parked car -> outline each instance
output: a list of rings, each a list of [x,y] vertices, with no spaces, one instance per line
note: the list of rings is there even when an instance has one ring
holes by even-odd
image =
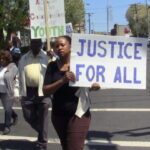
[[[148,37],[148,44],[147,45],[149,49],[150,47],[150,37]]]

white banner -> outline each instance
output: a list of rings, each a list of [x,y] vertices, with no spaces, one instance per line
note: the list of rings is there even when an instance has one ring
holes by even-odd
[[[73,34],[72,37],[71,65],[71,71],[75,72],[76,78],[76,83],[70,85],[74,86],[89,87],[92,83],[96,82],[100,83],[101,88],[111,88],[132,89],[146,89],[146,69],[147,47],[147,39],[143,38],[138,38],[118,36],[95,35],[89,34],[91,35],[81,34]]]
[[[73,32],[73,28],[72,23],[67,23],[66,26],[66,33],[67,35],[71,35]]]
[[[66,33],[65,15],[64,8],[64,0],[48,0],[48,13],[49,11],[48,18],[48,22],[49,26],[48,30],[50,34],[50,37],[56,37],[61,35],[65,35]],[[31,38],[33,39],[42,38],[42,39],[46,38],[45,22],[44,7],[44,0],[29,0],[30,6],[30,20],[31,26],[30,24],[31,34]]]

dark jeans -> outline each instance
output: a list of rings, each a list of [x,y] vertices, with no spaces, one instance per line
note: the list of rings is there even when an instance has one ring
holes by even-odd
[[[44,146],[48,145],[47,144],[48,138],[48,110],[50,103],[50,98],[34,96],[32,95],[33,90],[29,92],[32,94],[30,95],[26,97],[22,97],[21,103],[22,105],[23,114],[25,119],[31,126],[34,129],[38,132],[38,143]],[[31,95],[33,96],[31,98]]]
[[[75,115],[71,117],[59,116],[54,116],[52,113],[52,122],[57,133],[60,139],[60,140],[63,150],[83,150],[84,144],[85,139],[88,132],[91,119],[91,115],[83,115],[82,118],[80,118],[76,116]]]
[[[13,99],[9,99],[11,98],[5,93],[0,93],[0,98],[2,102],[2,104],[4,108],[5,113],[5,117],[4,126],[6,127],[10,127],[11,125],[11,119],[17,117],[17,115],[13,109],[12,108],[14,101]]]

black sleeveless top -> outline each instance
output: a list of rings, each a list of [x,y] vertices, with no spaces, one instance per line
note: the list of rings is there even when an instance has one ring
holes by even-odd
[[[69,83],[66,83],[58,89],[53,95],[52,100],[52,112],[54,115],[65,116],[72,116],[74,115],[77,108],[78,101],[78,97],[75,96],[75,94],[79,87],[71,87],[70,88]],[[52,62],[50,62],[47,68],[46,75],[45,73],[44,85],[47,85],[53,83],[62,78],[65,74],[66,73],[59,70],[59,69],[56,61]]]

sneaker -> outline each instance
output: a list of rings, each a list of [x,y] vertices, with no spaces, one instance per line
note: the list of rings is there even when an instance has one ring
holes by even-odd
[[[3,135],[6,135],[10,133],[10,128],[9,127],[5,127],[3,131]]]
[[[36,146],[36,149],[34,150],[47,150],[47,147],[43,146],[45,147],[41,146]]]
[[[35,150],[47,150],[47,146],[44,146],[38,143],[36,143],[36,147]]]
[[[36,150],[47,150],[47,148],[45,147],[36,147]]]
[[[14,117],[13,120],[12,125],[16,125],[18,122],[18,116]]]

